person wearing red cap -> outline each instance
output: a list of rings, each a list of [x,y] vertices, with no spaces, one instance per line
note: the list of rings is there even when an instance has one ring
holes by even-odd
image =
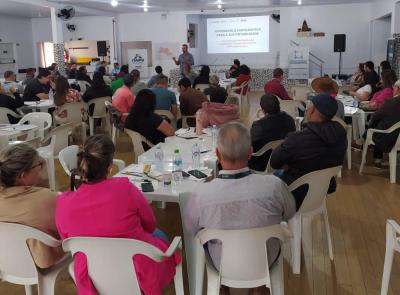
[[[282,174],[278,175],[289,185],[302,176],[314,171],[342,165],[344,159],[347,146],[346,132],[340,123],[332,120],[338,109],[337,101],[328,94],[320,94],[311,98],[306,113],[307,122],[301,131],[290,133],[282,144],[273,151],[270,160],[271,167],[275,169],[282,169]],[[295,198],[297,211],[299,209],[307,192],[307,188],[303,186],[292,192]],[[329,192],[334,192],[336,188],[336,181],[332,179]]]

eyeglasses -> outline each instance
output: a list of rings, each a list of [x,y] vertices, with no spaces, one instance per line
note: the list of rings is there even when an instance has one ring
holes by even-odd
[[[44,163],[44,161],[42,161],[37,164],[32,166],[30,169],[31,170],[37,167],[40,167],[40,169],[43,169]]]

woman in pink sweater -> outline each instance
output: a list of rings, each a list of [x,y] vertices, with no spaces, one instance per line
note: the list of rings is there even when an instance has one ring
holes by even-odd
[[[122,113],[121,120],[124,124],[125,122],[127,117],[134,103],[135,99],[135,98],[131,90],[131,86],[132,87],[134,82],[133,78],[130,74],[126,74],[124,78],[124,85],[118,89],[116,91],[113,96],[112,101],[113,106],[120,112]]]
[[[144,241],[155,246],[164,251],[168,248],[168,242],[153,235],[156,228],[156,221],[151,208],[141,192],[126,178],[106,178],[111,169],[115,148],[111,140],[106,135],[96,135],[91,137],[85,142],[83,151],[78,154],[78,169],[83,176],[84,182],[77,191],[64,193],[58,197],[56,208],[56,225],[62,239],[73,237],[99,237],[130,238]],[[175,267],[180,261],[180,256],[176,253],[173,257],[158,263],[142,255],[137,255],[133,260],[140,287],[143,293],[147,295],[159,295],[163,289],[171,282],[175,274]],[[79,295],[95,295],[97,292],[88,274],[86,255],[79,253],[74,256],[74,271]]]

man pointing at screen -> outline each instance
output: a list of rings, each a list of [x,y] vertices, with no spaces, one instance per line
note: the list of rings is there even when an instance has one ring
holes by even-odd
[[[174,56],[173,59],[175,63],[175,64],[180,66],[180,73],[182,79],[184,76],[184,65],[187,64],[194,65],[194,59],[191,53],[188,52],[188,46],[185,44],[183,44],[182,47],[182,54],[180,54],[177,60]]]

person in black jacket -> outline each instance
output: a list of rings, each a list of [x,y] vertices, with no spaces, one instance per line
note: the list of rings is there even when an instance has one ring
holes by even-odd
[[[256,152],[262,148],[263,146],[272,141],[284,139],[288,133],[295,131],[295,123],[292,117],[280,110],[280,103],[276,96],[271,94],[261,96],[260,105],[265,116],[261,119],[254,122],[251,128],[251,136],[253,151]],[[271,154],[271,150],[263,155],[258,157],[252,157],[249,162],[250,169],[260,171],[264,171],[266,167]]]
[[[378,109],[373,115],[369,123],[369,128],[384,130],[389,128],[400,121],[400,80],[395,83],[393,87],[394,97],[391,99],[387,99]],[[374,133],[373,140],[375,144],[374,149],[374,161],[376,166],[380,168],[383,156],[383,152],[387,153],[390,152],[397,140],[399,135],[399,129],[398,129],[389,134]]]
[[[331,120],[336,114],[338,107],[336,100],[326,94],[320,94],[309,99],[311,102],[306,112],[307,123],[304,128],[300,131],[289,134],[283,143],[272,152],[270,163],[272,168],[277,169],[283,169],[283,173],[279,176],[289,185],[302,176],[314,171],[342,165],[344,160],[347,144],[346,132],[340,123]],[[302,186],[292,192],[295,198],[297,211],[300,207],[308,190],[306,186]],[[333,178],[328,192],[334,192],[336,188],[336,183],[334,178]]]
[[[91,100],[95,98],[104,97],[112,97],[112,92],[110,87],[106,85],[105,81],[104,81],[102,73],[98,72],[95,72],[93,76],[93,82],[91,83],[91,87],[87,88],[85,92],[82,97],[83,101],[87,103]]]
[[[0,84],[0,107],[7,108],[18,114],[18,110],[17,109],[23,106],[24,102],[14,87],[10,88],[10,92],[14,95],[14,98],[8,95],[6,95],[2,93],[3,90]],[[19,119],[8,115],[8,118],[11,124],[15,124],[18,123]]]
[[[91,84],[92,82],[92,81],[88,74],[87,76],[87,71],[86,66],[81,66],[80,68],[79,66],[78,72],[76,74],[76,80],[79,81],[85,81]]]

